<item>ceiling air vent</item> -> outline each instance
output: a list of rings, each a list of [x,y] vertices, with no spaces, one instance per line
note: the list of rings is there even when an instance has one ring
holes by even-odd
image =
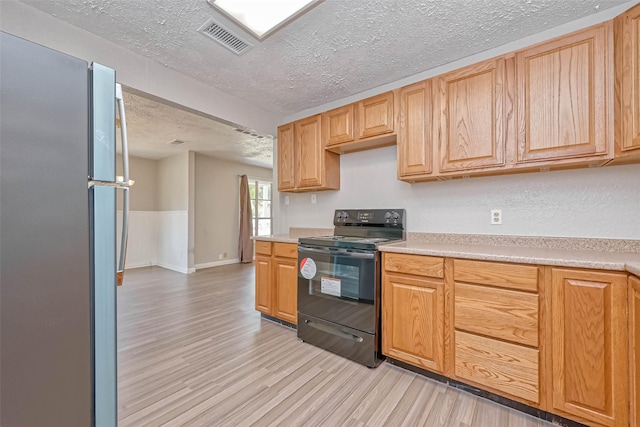
[[[168,141],[167,144],[172,145],[180,145],[185,143],[186,142],[181,140],[175,139]]]
[[[200,32],[211,38],[237,55],[242,55],[252,47],[252,45],[235,34],[216,21],[212,18],[211,18],[197,30]]]

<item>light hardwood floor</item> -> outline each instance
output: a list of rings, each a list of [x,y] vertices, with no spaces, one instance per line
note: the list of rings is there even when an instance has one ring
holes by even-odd
[[[333,354],[297,340],[295,330],[264,320],[254,309],[254,266],[238,264],[202,270],[188,276],[157,267],[126,271],[124,285],[118,289],[119,426],[389,426],[510,426],[551,426],[551,424],[458,390],[395,366],[384,363],[375,369],[370,369]]]

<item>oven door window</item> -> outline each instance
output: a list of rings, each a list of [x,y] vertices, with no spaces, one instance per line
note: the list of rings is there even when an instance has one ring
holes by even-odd
[[[338,298],[372,304],[374,294],[373,289],[375,278],[375,252],[349,252],[344,251],[332,251],[324,254],[318,253],[305,253],[301,251],[299,273],[299,279],[308,281],[308,294],[318,296],[332,298]]]

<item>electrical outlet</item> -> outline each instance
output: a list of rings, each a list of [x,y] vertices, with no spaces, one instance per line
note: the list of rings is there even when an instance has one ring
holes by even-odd
[[[314,193],[312,193],[311,196],[311,203],[314,204],[315,204],[317,200],[316,198],[316,194]]]
[[[493,225],[501,225],[502,223],[502,210],[498,209],[496,210],[491,210],[491,219],[490,223]]]
[[[222,260],[223,259],[223,255],[221,254],[219,254],[219,260]]]
[[[290,203],[290,198],[289,196],[285,196],[284,199],[284,203],[285,205],[289,205]]]

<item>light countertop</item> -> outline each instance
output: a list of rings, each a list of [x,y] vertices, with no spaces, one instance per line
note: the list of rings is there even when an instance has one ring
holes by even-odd
[[[531,264],[623,271],[627,270],[634,274],[640,274],[640,254],[636,253],[589,250],[558,249],[550,248],[505,246],[493,245],[484,245],[407,241],[380,246],[380,251],[389,252],[457,258]]]
[[[640,276],[640,241],[632,240],[596,239],[516,236],[461,235],[449,234],[409,233],[407,241],[379,246],[381,252],[388,252],[491,261],[557,266],[620,271],[625,271]],[[298,243],[299,237],[333,235],[333,229],[301,228],[292,228],[288,234],[254,237],[255,240],[284,243]]]

